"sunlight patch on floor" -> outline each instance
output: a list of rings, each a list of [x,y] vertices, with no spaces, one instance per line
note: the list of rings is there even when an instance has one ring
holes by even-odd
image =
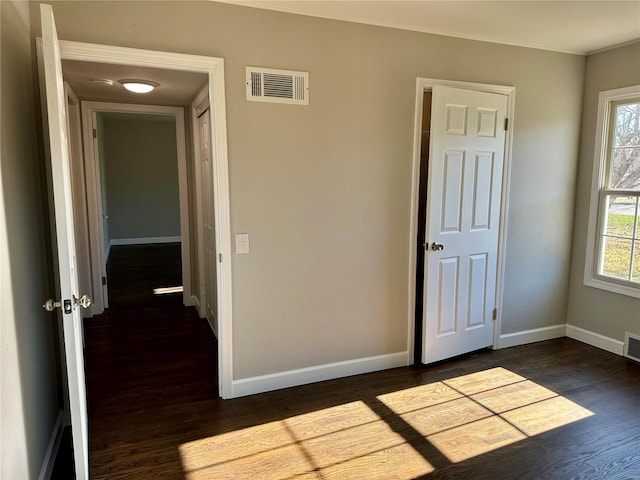
[[[363,402],[359,401],[317,411],[184,444],[179,447],[185,477],[190,480],[209,479],[283,479],[351,479],[371,478],[373,472],[380,478],[404,478],[406,474],[413,478],[433,471],[433,467],[411,447],[401,435],[395,432]],[[399,471],[404,476],[398,477]]]
[[[519,431],[507,422],[496,416],[492,416],[437,433],[427,437],[430,442],[452,462],[456,463],[491,451],[527,438],[523,433]]]
[[[179,447],[185,478],[190,480],[211,479],[254,479],[287,480],[384,478],[389,479],[411,479],[435,471],[430,461],[441,466],[442,462],[457,463],[593,415],[590,411],[538,384],[503,368],[499,367],[480,372],[396,391],[361,401],[356,401],[186,443]]]
[[[544,387],[501,367],[500,367],[384,395],[377,397],[423,436],[453,463],[459,462],[544,432],[564,426],[592,415],[590,411]]]
[[[183,286],[176,286],[174,287],[164,287],[154,288],[153,290],[153,294],[156,295],[161,295],[178,293],[182,293],[183,291]]]

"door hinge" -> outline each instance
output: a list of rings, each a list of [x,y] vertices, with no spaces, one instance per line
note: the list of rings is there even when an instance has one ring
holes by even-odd
[[[494,322],[497,318],[497,308],[494,308],[492,314],[492,320],[494,320]]]
[[[508,130],[509,120],[508,118],[505,118],[504,125],[504,130],[506,131]]]
[[[94,139],[97,138],[97,131],[94,127],[93,132],[93,137]]]
[[[102,276],[102,284],[104,287],[107,283],[107,281],[106,276]]]
[[[222,255],[220,252],[219,257],[219,262],[222,263]]]

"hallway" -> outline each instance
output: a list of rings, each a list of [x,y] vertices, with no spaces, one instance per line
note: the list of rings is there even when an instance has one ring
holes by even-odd
[[[181,286],[180,244],[175,244],[113,246],[108,264],[110,307],[105,313],[85,321],[85,361],[89,418],[91,478],[181,478],[182,474],[177,446],[184,441],[197,438],[203,414],[207,414],[219,402],[217,390],[217,362],[216,341],[206,321],[199,318],[194,308],[182,306],[182,293],[154,295],[154,288]]]

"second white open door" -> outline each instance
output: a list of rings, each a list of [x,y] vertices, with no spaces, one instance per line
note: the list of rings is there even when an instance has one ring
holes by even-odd
[[[423,363],[430,363],[493,345],[493,311],[495,307],[497,264],[505,141],[505,122],[508,98],[504,95],[436,85],[433,89],[428,179],[423,326]]]

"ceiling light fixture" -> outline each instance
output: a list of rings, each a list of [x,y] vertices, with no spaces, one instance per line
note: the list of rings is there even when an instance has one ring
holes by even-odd
[[[148,93],[155,89],[159,84],[155,82],[145,80],[129,79],[118,80],[122,84],[124,88],[131,92],[141,94]]]

